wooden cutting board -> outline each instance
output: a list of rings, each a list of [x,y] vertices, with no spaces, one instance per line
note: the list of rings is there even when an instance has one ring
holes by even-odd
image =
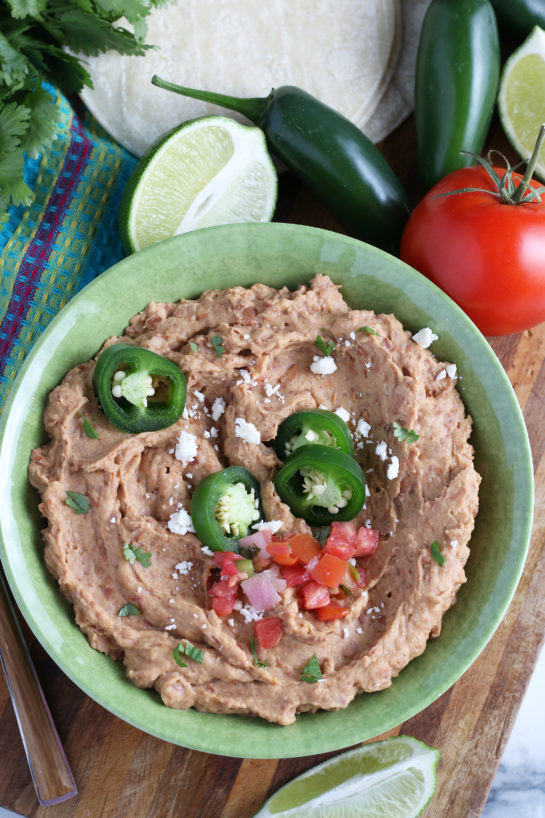
[[[79,796],[56,807],[42,808],[38,806],[4,679],[0,673],[0,804],[30,818],[243,818],[250,818],[275,789],[328,756],[324,755],[284,760],[245,760],[215,756],[187,750],[153,738],[113,716],[75,687],[28,634],[31,651],[79,790]],[[425,818],[477,818],[480,814],[539,652],[545,631],[545,509],[545,324],[518,335],[489,339],[513,385],[525,417],[532,445],[536,482],[536,505],[533,538],[524,572],[512,604],[492,640],[464,676],[433,705],[386,735],[407,734],[441,749],[437,793],[424,814]],[[339,229],[327,212],[288,175],[283,175],[278,220]],[[417,201],[422,192],[418,188],[414,156],[413,125],[410,119],[383,144],[383,151]],[[498,126],[489,143],[513,157]]]

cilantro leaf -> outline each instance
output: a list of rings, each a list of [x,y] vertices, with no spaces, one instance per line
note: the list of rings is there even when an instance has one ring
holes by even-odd
[[[322,676],[321,669],[316,654],[314,654],[305,667],[302,672],[300,678],[301,681],[311,683],[316,683]]]
[[[194,646],[185,639],[184,642],[180,642],[174,650],[178,652],[178,658],[180,654],[184,654],[189,657],[202,664],[204,659],[203,652],[199,649]],[[188,666],[183,664],[179,666]]]
[[[132,565],[137,561],[141,563],[143,567],[150,567],[152,559],[152,554],[144,551],[142,547],[135,548],[130,542],[126,542],[123,547],[123,553],[126,560]]]
[[[223,341],[222,337],[218,335],[214,335],[211,339],[211,342],[215,350],[218,357],[221,358],[225,351],[223,345]]]
[[[324,547],[330,534],[330,526],[321,526],[315,534],[315,538],[319,541],[322,547]]]
[[[68,491],[66,493],[65,503],[77,513],[79,514],[83,514],[89,511],[90,505],[88,498],[86,496],[76,492]]]
[[[326,346],[326,343],[322,336],[318,333],[315,341],[315,345],[327,358],[331,355],[335,347],[334,341],[329,342]]]
[[[254,661],[254,665],[261,667],[268,667],[268,659],[265,659],[265,663],[260,661],[255,647],[255,642],[252,636],[249,639],[250,649],[252,653]]]
[[[366,325],[362,327],[357,330],[358,333],[363,332],[367,332],[368,334],[377,335],[378,337],[379,333],[377,331]]]
[[[176,663],[181,667],[188,667],[187,663],[186,663],[181,659],[180,652],[184,653],[182,643],[179,643],[173,650],[173,657]]]
[[[134,605],[132,603],[128,602],[119,610],[118,615],[120,617],[136,615],[141,615],[140,609]]]
[[[410,430],[406,428],[401,426],[395,419],[393,423],[394,435],[398,441],[402,442],[413,443],[419,439],[419,435],[414,430]]]
[[[445,562],[445,557],[441,553],[438,542],[435,540],[430,547],[432,557],[437,564],[441,567]]]
[[[198,350],[198,344],[192,341],[189,345],[191,350],[194,352],[197,352]]]
[[[89,421],[84,415],[80,409],[79,413],[82,419],[83,423],[83,429],[87,437],[93,439],[98,439],[98,434],[92,425]]]

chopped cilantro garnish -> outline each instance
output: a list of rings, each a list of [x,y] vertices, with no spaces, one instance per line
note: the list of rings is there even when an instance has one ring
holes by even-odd
[[[363,326],[356,331],[359,332],[366,332],[373,335],[377,335],[378,337],[379,333],[377,331],[372,328],[368,326]]]
[[[221,358],[225,350],[223,346],[223,340],[221,336],[216,335],[211,338],[211,342],[213,346],[218,357]]]
[[[249,639],[250,649],[252,653],[254,660],[254,664],[259,667],[268,667],[268,658],[263,662],[260,661],[256,651],[254,638],[250,637]]]
[[[351,589],[347,586],[343,584],[342,584],[339,586],[345,595],[352,595],[352,593]]]
[[[326,343],[322,336],[319,333],[316,338],[315,343],[316,347],[327,357],[329,357],[333,351],[335,347],[334,341],[329,342],[326,346]]]
[[[322,676],[321,669],[316,654],[314,654],[305,667],[302,672],[300,678],[301,681],[311,683],[316,683]]]
[[[410,430],[406,428],[401,426],[395,419],[393,423],[394,435],[398,441],[403,442],[412,443],[419,439],[419,435],[414,430]]]
[[[180,642],[175,650],[178,651],[178,655],[180,654],[184,654],[189,657],[202,664],[204,659],[203,652],[199,649],[194,646],[185,639],[184,642]]]
[[[184,652],[182,643],[179,643],[173,650],[172,654],[175,661],[180,667],[188,667],[187,663],[182,660],[180,656],[180,652]]]
[[[141,547],[134,548],[134,546],[128,542],[123,545],[123,553],[127,561],[132,565],[136,561],[140,562],[143,567],[148,567],[151,565],[152,553],[144,552]]]
[[[325,546],[330,533],[330,526],[321,526],[315,534],[315,538],[319,541],[322,547]]]
[[[98,439],[98,434],[92,425],[89,421],[84,415],[81,409],[79,413],[83,421],[83,428],[84,432],[88,438],[94,439]]]
[[[443,565],[445,561],[445,557],[441,553],[437,540],[435,540],[430,547],[432,557],[439,566]]]
[[[348,565],[350,573],[355,581],[358,582],[360,581],[360,573],[356,566],[351,563],[348,563]]]
[[[88,498],[86,496],[76,492],[68,491],[66,493],[65,503],[77,513],[79,514],[83,514],[89,511],[90,505]]]
[[[140,609],[131,603],[129,602],[122,607],[118,613],[120,617],[124,616],[141,615]]]
[[[196,352],[198,351],[198,347],[197,343],[194,342],[190,342],[189,347],[190,345],[190,349],[194,352]]]

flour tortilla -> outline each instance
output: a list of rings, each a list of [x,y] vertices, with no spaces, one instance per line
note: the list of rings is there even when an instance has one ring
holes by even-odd
[[[288,84],[301,87],[341,112],[360,127],[371,118],[393,75],[400,53],[400,0],[276,0],[263,4],[242,0],[178,0],[177,4],[153,10],[149,16],[147,42],[160,46],[143,57],[122,56],[112,51],[88,60],[94,88],[82,91],[83,101],[108,132],[133,154],[140,156],[162,134],[187,119],[211,113],[223,113],[222,109],[175,95],[150,85],[153,74],[183,85],[241,96],[264,97],[274,87]]]
[[[401,23],[400,27],[401,45],[401,51],[395,72],[391,80],[385,89],[382,97],[378,100],[375,108],[371,114],[361,126],[366,135],[374,142],[379,142],[395,129],[413,110],[415,69],[419,38],[423,19],[431,0],[401,0]]]

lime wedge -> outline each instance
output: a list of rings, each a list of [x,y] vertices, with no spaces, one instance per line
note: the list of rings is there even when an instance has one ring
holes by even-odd
[[[304,773],[274,794],[253,818],[413,818],[421,813],[435,792],[436,784],[436,769],[440,752],[413,738],[401,736],[360,746],[356,749],[332,758]]]
[[[130,253],[177,234],[203,227],[220,224],[271,220],[277,196],[277,174],[267,150],[264,133],[258,128],[245,126],[225,116],[211,116],[188,121],[169,133],[140,160],[133,172],[123,194],[119,219],[120,235],[125,251]]]
[[[532,153],[541,124],[545,121],[545,31],[536,26],[518,49],[509,57],[502,72],[498,102],[498,108],[503,128],[513,147],[523,160],[527,160]],[[545,146],[541,152],[535,169],[536,175],[545,181]]]

